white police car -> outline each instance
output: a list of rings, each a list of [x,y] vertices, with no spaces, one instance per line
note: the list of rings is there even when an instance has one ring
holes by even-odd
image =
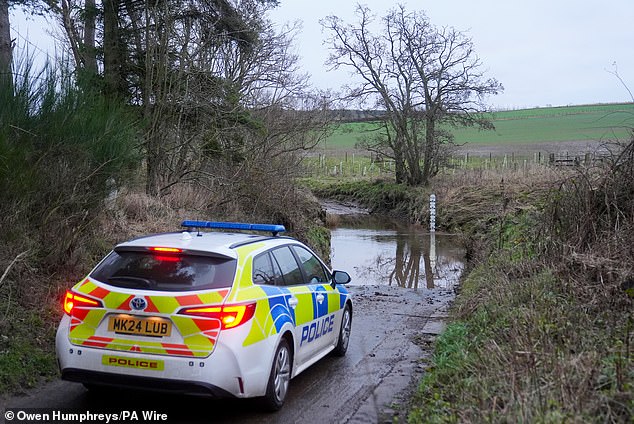
[[[86,277],[65,294],[63,316],[56,335],[56,349],[62,379],[84,383],[87,387],[121,386],[243,398],[260,396],[267,409],[278,410],[286,398],[289,380],[329,353],[343,356],[347,349],[351,329],[352,299],[344,285],[351,280],[347,272],[330,270],[310,249],[295,239],[277,236],[285,227],[276,225],[184,221],[185,231],[147,236],[119,244]],[[272,236],[253,235],[241,232],[217,232],[204,230],[218,228],[228,230],[268,231]]]

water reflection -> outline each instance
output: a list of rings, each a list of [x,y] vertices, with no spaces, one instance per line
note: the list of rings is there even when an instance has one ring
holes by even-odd
[[[451,288],[456,285],[464,266],[464,249],[460,246],[458,236],[442,234],[429,234],[424,228],[405,225],[368,216],[342,218],[338,227],[332,230],[331,236],[332,250],[331,255],[333,268],[347,271],[352,275],[352,285],[361,285],[372,284],[398,286],[406,288]]]

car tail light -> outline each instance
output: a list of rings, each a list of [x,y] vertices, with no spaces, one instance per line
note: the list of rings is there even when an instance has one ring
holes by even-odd
[[[95,308],[104,307],[100,301],[80,295],[71,291],[66,291],[63,304],[63,308],[65,313],[72,316],[72,310],[77,307],[90,308]]]
[[[235,304],[218,306],[191,307],[180,309],[179,314],[199,316],[207,318],[212,318],[219,319],[222,324],[222,329],[227,329],[234,328],[245,323],[253,317],[256,307],[256,303],[240,304]]]

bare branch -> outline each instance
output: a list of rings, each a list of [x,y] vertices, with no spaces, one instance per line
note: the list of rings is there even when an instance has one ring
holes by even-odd
[[[630,98],[634,103],[634,96],[627,85],[623,80],[620,75],[619,76],[617,63],[615,60],[612,65],[613,69],[613,70],[607,70],[605,71],[615,76],[621,83],[627,91],[629,94]]]
[[[4,281],[13,266],[18,262],[31,251],[27,250],[18,254],[5,269],[1,277],[0,278],[0,287],[2,287]]]

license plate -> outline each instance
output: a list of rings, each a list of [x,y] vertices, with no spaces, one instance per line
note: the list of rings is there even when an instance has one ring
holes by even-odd
[[[116,315],[109,318],[108,331],[114,332],[118,334],[140,335],[145,336],[159,337],[170,336],[171,332],[171,323],[169,320],[159,317],[140,317],[128,315]]]

